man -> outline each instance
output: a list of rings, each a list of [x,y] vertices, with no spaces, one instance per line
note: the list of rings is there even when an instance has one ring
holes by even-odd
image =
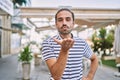
[[[71,32],[73,30],[74,26],[74,16],[73,12],[68,9],[61,9],[56,13],[55,18],[56,27],[59,33],[59,34],[50,38],[49,38],[43,42],[42,49],[42,53],[44,60],[45,60],[50,71],[51,77],[51,79],[56,80],[93,80],[98,64],[98,61],[95,55],[92,51],[88,45],[84,40],[74,36],[73,35]],[[83,76],[83,61],[82,63],[83,57],[89,58],[91,61],[90,71],[89,72],[87,76]]]

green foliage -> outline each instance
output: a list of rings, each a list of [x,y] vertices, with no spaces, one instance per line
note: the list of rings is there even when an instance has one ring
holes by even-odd
[[[102,39],[105,39],[106,35],[106,29],[105,28],[101,28],[99,31],[100,35],[99,33],[99,37]]]
[[[98,37],[97,36],[97,32],[95,32],[92,36],[92,41],[94,45],[95,46],[91,46],[93,47],[93,51],[96,52],[98,52],[98,50],[100,46],[100,41]]]
[[[103,52],[106,48],[106,44],[105,46],[106,42],[106,35],[107,37],[106,29],[105,28],[101,28],[99,31],[100,35],[99,33],[100,41],[100,47],[102,51],[103,49]]]
[[[105,28],[101,28],[99,31],[99,33],[98,35],[96,31],[92,36],[92,40],[94,45],[93,48],[94,52],[98,52],[99,53],[98,49],[101,49],[99,50],[104,51],[104,54],[102,55],[106,55],[105,50],[108,49],[110,50],[113,46],[114,36],[114,31],[113,30],[109,31],[109,32],[108,34]]]
[[[114,36],[113,38],[114,35],[111,33],[110,32],[107,36],[106,41],[106,45],[105,43],[106,47],[106,48],[110,48],[113,47]]]
[[[29,49],[30,44],[29,44],[23,48],[23,51],[21,51],[19,56],[18,59],[20,61],[24,62],[28,62],[29,63],[32,59],[33,57],[31,53],[30,48]]]
[[[102,59],[102,63],[107,66],[111,67],[116,68],[116,64],[115,60],[106,60]]]

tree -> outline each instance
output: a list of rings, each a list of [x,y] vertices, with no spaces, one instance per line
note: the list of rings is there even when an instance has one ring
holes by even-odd
[[[92,36],[92,41],[94,45],[92,47],[94,52],[98,52],[99,54],[98,48],[99,50],[100,45],[100,41],[98,37],[97,36],[97,32],[95,32]]]
[[[110,31],[106,38],[106,48],[110,50],[108,51],[111,52],[111,48],[113,47],[114,37],[114,30],[110,30]]]
[[[100,47],[103,52],[104,50],[104,54],[105,54],[106,46],[105,44],[107,43],[106,40],[107,32],[106,34],[106,29],[105,28],[101,28],[99,31],[100,44]]]
[[[95,32],[92,37],[93,45],[94,43],[93,49],[95,53],[97,51],[99,53],[98,49],[99,51],[99,49],[104,52],[103,55],[103,56],[106,55],[106,49],[109,49],[109,52],[111,52],[111,48],[113,47],[114,35],[114,30],[110,30],[108,34],[105,28],[101,28],[99,31],[99,32],[98,36],[96,32]]]

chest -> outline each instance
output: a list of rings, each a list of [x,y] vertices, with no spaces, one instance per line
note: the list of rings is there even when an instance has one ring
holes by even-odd
[[[71,58],[80,58],[81,57],[82,59],[84,52],[84,45],[79,43],[75,43],[72,48],[70,48],[68,57]],[[59,51],[60,53],[61,46],[57,44],[53,44],[55,45],[51,45],[51,46],[53,50],[53,52],[56,57],[56,59],[59,55]]]

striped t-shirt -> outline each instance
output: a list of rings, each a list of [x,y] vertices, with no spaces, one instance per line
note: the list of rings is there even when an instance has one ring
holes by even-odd
[[[61,80],[82,80],[83,66],[83,65],[82,61],[83,57],[90,58],[93,52],[92,51],[88,44],[85,42],[86,41],[77,37],[75,37],[73,36],[74,41],[75,41],[73,46],[74,47],[70,48],[68,57],[66,67],[64,71],[63,76],[62,75]],[[51,38],[46,39],[43,43],[42,46],[42,53],[44,60],[46,60],[52,58],[58,58],[60,50],[60,48],[61,46],[54,41],[53,38],[55,38],[60,40],[63,39],[59,36],[61,35],[57,35]]]

